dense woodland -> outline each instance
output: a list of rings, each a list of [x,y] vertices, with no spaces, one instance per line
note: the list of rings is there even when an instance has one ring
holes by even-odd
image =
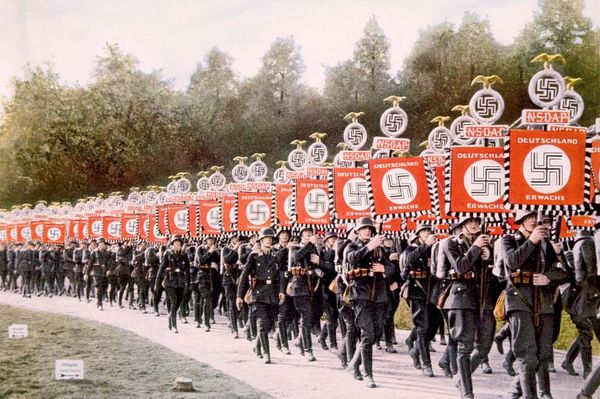
[[[490,21],[467,11],[458,27],[446,22],[423,30],[400,71],[390,71],[390,42],[374,17],[367,21],[362,36],[355,44],[353,57],[326,68],[326,80],[322,92],[303,83],[304,66],[300,47],[289,37],[276,38],[262,57],[262,66],[255,76],[242,79],[232,71],[232,59],[224,49],[214,47],[200,59],[185,91],[175,90],[161,71],[142,72],[134,55],[123,52],[117,44],[107,44],[103,54],[97,57],[93,78],[87,86],[65,86],[50,64],[28,66],[23,78],[13,78],[14,95],[5,101],[0,133],[0,206],[40,200],[73,200],[100,192],[126,191],[132,186],[167,183],[167,176],[180,171],[196,172],[217,164],[231,168],[234,156],[266,151],[266,162],[272,167],[293,148],[289,143],[296,138],[306,139],[315,131],[330,133],[325,141],[331,150],[341,140],[345,115],[352,110],[366,112],[362,122],[371,134],[379,134],[379,116],[389,106],[381,100],[392,94],[406,96],[402,106],[409,114],[409,127],[404,136],[411,139],[414,147],[424,139],[433,126],[428,122],[437,115],[451,115],[453,105],[466,104],[477,87],[470,87],[474,76],[498,74],[504,82],[495,86],[507,102],[502,122],[511,123],[519,117],[520,110],[531,106],[527,92],[528,80],[542,65],[529,63],[539,53],[562,53],[568,63],[554,65],[564,76],[580,77],[584,81],[575,88],[586,101],[586,109],[579,123],[588,126],[600,115],[600,30],[582,14],[583,0],[540,0],[539,9],[510,46],[499,45],[490,31]]]

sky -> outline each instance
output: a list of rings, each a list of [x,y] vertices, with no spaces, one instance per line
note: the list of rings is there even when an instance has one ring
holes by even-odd
[[[258,1],[196,0],[2,0],[0,18],[0,96],[11,96],[10,84],[12,76],[23,76],[24,66],[51,62],[63,83],[84,86],[92,80],[92,71],[96,58],[101,54],[106,43],[118,43],[123,50],[137,57],[141,69],[147,72],[160,69],[164,77],[170,79],[174,88],[184,91],[197,64],[211,47],[216,46],[230,54],[234,59],[233,69],[240,78],[252,76],[259,70],[262,56],[275,38],[292,36],[300,47],[306,67],[303,82],[321,89],[324,83],[324,68],[352,57],[354,44],[361,36],[366,22],[374,15],[390,41],[392,72],[399,70],[418,37],[419,31],[444,21],[459,24],[465,11],[473,11],[490,20],[493,34],[502,44],[508,44],[516,37],[538,7],[538,0],[314,0],[294,1],[286,0]],[[592,19],[595,26],[600,25],[600,0],[586,0],[584,14]]]

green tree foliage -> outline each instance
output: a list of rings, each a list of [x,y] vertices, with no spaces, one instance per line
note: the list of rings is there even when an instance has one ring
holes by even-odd
[[[587,127],[600,113],[600,32],[583,14],[584,0],[540,0],[539,8],[512,44],[504,47],[491,34],[490,21],[468,11],[458,26],[445,22],[424,28],[400,71],[390,71],[390,42],[374,17],[370,18],[355,45],[352,58],[325,68],[325,83],[322,93],[304,84],[302,79],[305,68],[300,49],[292,37],[277,38],[263,56],[259,72],[254,76],[242,80],[233,72],[231,56],[216,47],[208,51],[198,64],[185,91],[176,91],[160,71],[142,72],[135,57],[125,53],[115,44],[108,44],[96,61],[92,82],[85,87],[64,85],[51,65],[28,66],[23,77],[13,79],[14,95],[3,103],[4,113],[0,129],[0,204],[7,205],[38,200],[73,200],[98,192],[123,191],[132,186],[166,182],[166,176],[184,170],[196,172],[217,164],[231,168],[234,156],[266,151],[268,164],[287,157],[291,141],[317,131],[330,133],[326,141],[332,153],[335,144],[341,141],[345,115],[353,110],[366,112],[361,121],[371,135],[379,135],[379,116],[389,106],[381,100],[392,94],[407,96],[402,105],[409,115],[409,127],[405,136],[412,139],[413,147],[426,138],[432,126],[428,121],[438,115],[449,115],[454,105],[467,103],[477,88],[469,86],[475,76],[498,74],[504,81],[494,87],[505,97],[506,109],[501,122],[511,123],[518,118],[521,109],[532,106],[527,93],[527,81],[542,67],[529,61],[541,52],[563,54],[568,64],[554,66],[564,75],[583,78],[583,83],[576,88],[586,101],[586,110],[580,122]]]

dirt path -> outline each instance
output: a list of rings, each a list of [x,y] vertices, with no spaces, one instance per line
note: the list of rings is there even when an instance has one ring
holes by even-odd
[[[437,364],[444,347],[434,343],[437,352],[431,354],[436,378],[427,378],[413,368],[404,340],[409,332],[398,330],[398,354],[389,354],[374,350],[374,377],[378,387],[374,389],[365,388],[362,382],[354,381],[350,374],[341,369],[338,358],[331,352],[324,351],[319,347],[315,347],[316,362],[307,363],[294,347],[291,356],[286,356],[275,350],[275,342],[271,341],[273,364],[267,366],[252,353],[250,343],[244,339],[234,340],[227,330],[227,323],[224,317],[217,316],[217,323],[209,333],[190,324],[180,324],[179,335],[168,331],[166,316],[156,317],[151,314],[142,314],[136,311],[106,307],[103,312],[97,310],[93,304],[81,303],[71,297],[37,298],[26,299],[16,294],[0,292],[0,303],[46,312],[59,313],[103,323],[128,330],[179,353],[192,357],[247,383],[257,389],[278,398],[302,399],[320,396],[328,399],[361,397],[383,399],[388,398],[399,399],[408,398],[431,399],[458,398],[457,392],[449,378],[445,378]],[[501,358],[493,349],[489,359],[495,374],[485,376],[478,370],[473,377],[476,398],[484,399],[504,397],[511,380],[501,368]],[[552,391],[555,399],[573,399],[583,381],[581,377],[570,377],[560,369],[557,374],[551,374]],[[557,366],[563,361],[563,354],[557,351],[555,362]],[[575,367],[581,372],[579,360]],[[195,386],[201,392],[203,387]]]

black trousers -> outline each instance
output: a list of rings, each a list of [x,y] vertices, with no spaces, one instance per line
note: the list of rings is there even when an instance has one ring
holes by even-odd
[[[93,276],[96,289],[97,306],[102,307],[104,294],[106,290],[106,285],[107,279],[103,276]]]
[[[257,302],[250,305],[254,314],[256,318],[257,325],[257,329],[259,334],[267,334],[272,327],[277,315],[278,309],[278,304],[265,303]]]
[[[512,350],[516,359],[516,366],[517,375],[512,385],[513,392],[522,392],[523,398],[537,398],[536,381],[536,373],[541,392],[550,394],[550,383],[548,369],[548,363],[552,357],[552,346],[554,314],[544,314],[539,316],[539,324],[535,325],[533,315],[527,311],[510,311],[508,316],[512,337]]]
[[[224,294],[226,302],[227,309],[229,321],[231,325],[232,332],[238,332],[238,326],[237,322],[238,318],[238,312],[236,304],[237,288],[236,284],[228,284],[223,287],[224,289]]]
[[[476,311],[468,309],[450,309],[448,312],[448,321],[450,337],[456,342],[457,358],[457,369],[463,395],[469,393],[473,393],[471,374],[471,360],[470,356],[474,346],[475,332],[476,328],[475,315]]]
[[[184,293],[185,287],[167,287],[166,290],[168,300],[169,314],[169,328],[177,328],[177,313],[182,302]]]

